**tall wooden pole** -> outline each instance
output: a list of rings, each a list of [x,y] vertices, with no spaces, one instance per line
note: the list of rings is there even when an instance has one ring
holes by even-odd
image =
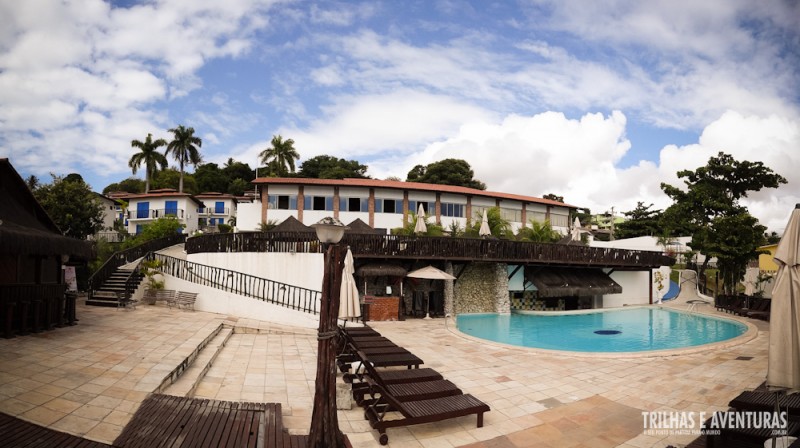
[[[315,387],[314,403],[308,440],[308,448],[336,448],[345,447],[344,437],[339,428],[336,405],[336,367],[335,363],[336,347],[336,331],[343,266],[346,252],[346,245],[332,244],[325,250],[324,271],[318,333],[318,357]]]

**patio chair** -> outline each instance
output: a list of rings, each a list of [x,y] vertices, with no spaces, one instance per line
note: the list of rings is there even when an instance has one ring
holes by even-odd
[[[175,302],[179,308],[189,308],[194,312],[194,306],[198,293],[194,293],[182,291],[178,291],[175,298]]]
[[[403,402],[399,400],[379,384],[375,384],[376,392],[380,394],[379,400],[366,407],[365,414],[371,426],[379,432],[379,443],[385,446],[388,442],[387,428],[407,426],[435,422],[475,414],[477,415],[477,427],[483,427],[483,413],[490,411],[490,406],[469,394],[462,394],[430,399],[410,401]],[[386,419],[386,414],[393,411],[399,412],[403,418],[393,419]]]
[[[400,383],[387,383],[383,378],[383,372],[378,372],[376,368],[366,361],[366,355],[359,351],[358,356],[366,372],[366,384],[353,386],[353,395],[356,403],[365,407],[377,402],[375,385],[379,385],[398,400],[402,402],[429,399],[464,394],[456,385],[437,374],[438,378],[434,379],[419,379],[415,381],[407,381]],[[363,399],[368,393],[372,399]]]
[[[760,319],[769,320],[770,311],[771,305],[771,299],[763,299],[762,297],[752,309],[742,313],[747,317]]]
[[[774,411],[777,399],[781,410],[787,410],[790,417],[800,417],[800,393],[787,395],[764,391],[744,391],[729,402],[729,406],[738,410],[764,411],[769,412]]]

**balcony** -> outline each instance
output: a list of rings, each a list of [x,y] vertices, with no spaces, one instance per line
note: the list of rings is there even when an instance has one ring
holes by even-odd
[[[160,209],[138,210],[132,210],[128,211],[128,220],[135,220],[158,219],[158,218],[171,216],[180,219],[184,219],[185,214],[183,209],[175,209],[172,208],[168,209]]]
[[[230,214],[230,208],[213,208],[197,208],[199,216],[211,216],[215,215],[226,216]]]

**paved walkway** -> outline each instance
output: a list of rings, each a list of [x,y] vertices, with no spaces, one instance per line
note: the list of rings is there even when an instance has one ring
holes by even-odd
[[[679,356],[635,358],[590,358],[558,354],[549,354],[473,341],[452,331],[452,321],[438,319],[372,323],[378,331],[413,352],[465,391],[488,403],[493,410],[485,415],[485,427],[476,429],[474,416],[437,423],[388,430],[391,447],[444,447],[609,446],[638,447],[688,443],[692,436],[643,436],[641,411],[683,410],[708,413],[726,408],[727,402],[742,390],[758,386],[766,376],[768,332],[766,323],[752,321],[762,330],[754,340],[737,346]],[[39,424],[106,443],[114,441],[143,400],[198,344],[223,322],[238,327],[197,390],[195,397],[282,403],[284,424],[293,433],[307,433],[310,423],[316,355],[316,338],[309,331],[201,312],[172,310],[159,306],[141,306],[132,311],[80,306],[78,310],[79,325],[36,335],[0,341],[0,411]],[[358,408],[339,412],[340,425],[356,448],[378,446],[377,439]],[[686,304],[670,304],[675,307],[685,309]]]

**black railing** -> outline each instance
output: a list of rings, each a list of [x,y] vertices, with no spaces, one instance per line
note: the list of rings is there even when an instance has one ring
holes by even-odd
[[[529,264],[554,264],[584,266],[632,267],[655,267],[674,264],[674,259],[657,252],[545,243],[470,238],[422,237],[391,235],[372,235],[346,234],[342,242],[349,245],[355,257],[455,260],[513,262]],[[292,252],[321,253],[320,245],[314,233],[249,232],[244,233],[205,235],[189,238],[186,242],[186,250],[188,254],[208,252]]]
[[[239,272],[192,262],[157,253],[150,253],[146,258],[160,261],[163,265],[158,269],[165,274],[187,281],[275,304],[292,309],[310,313],[318,314],[321,292],[279,282]]]
[[[121,266],[143,257],[149,252],[162,249],[166,247],[184,242],[187,236],[183,234],[177,234],[175,235],[149,241],[126,250],[119,251],[112,254],[109,258],[95,273],[91,275],[88,282],[89,290],[89,299],[91,299],[94,291],[100,288],[113,273]]]

